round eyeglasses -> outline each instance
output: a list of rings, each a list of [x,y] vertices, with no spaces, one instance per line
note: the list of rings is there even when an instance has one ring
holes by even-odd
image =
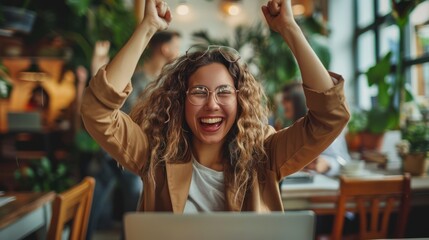
[[[186,51],[186,58],[192,61],[196,61],[200,59],[204,56],[209,52],[212,51],[216,51],[216,50],[220,52],[224,58],[226,60],[229,62],[234,63],[238,61],[241,57],[238,51],[233,48],[225,46],[215,45],[201,46],[203,45],[194,45]],[[201,54],[196,54],[196,53],[200,53]]]
[[[239,90],[236,90],[233,86],[227,85],[220,85],[213,91],[209,91],[208,87],[202,86],[196,86],[191,88],[186,92],[188,99],[191,104],[196,106],[205,105],[208,101],[211,93],[215,93],[214,96],[215,102],[221,105],[228,105],[233,103],[236,99],[236,95]]]

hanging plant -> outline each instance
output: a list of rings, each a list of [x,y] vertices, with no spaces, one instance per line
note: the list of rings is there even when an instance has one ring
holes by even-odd
[[[84,28],[81,32],[75,31],[65,31],[64,35],[78,45],[83,52],[88,66],[91,61],[93,46],[95,46],[96,41],[103,40],[111,41],[110,54],[115,55],[131,35],[134,30],[137,23],[132,9],[127,9],[124,4],[124,0],[105,0],[101,1],[89,0],[66,0],[67,5],[77,17],[81,19],[85,24]]]

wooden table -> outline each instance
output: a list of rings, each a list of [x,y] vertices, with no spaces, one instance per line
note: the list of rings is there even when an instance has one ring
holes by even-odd
[[[54,192],[41,193],[31,192],[9,192],[1,197],[10,196],[14,196],[15,200],[0,207],[0,239],[20,239],[27,236],[32,233],[36,232],[38,239],[46,239],[48,227],[49,227],[51,215],[51,203],[55,196]]]
[[[314,181],[310,183],[282,184],[281,191],[283,203],[285,210],[311,210],[320,215],[334,215],[336,211],[335,204],[339,195],[339,180],[335,178],[331,178],[318,174],[314,176]],[[423,177],[412,177],[411,182],[411,189],[412,193],[411,200],[411,206],[423,206],[421,205],[429,206],[429,176]],[[348,207],[349,210],[353,210],[354,206],[351,203]],[[383,175],[378,174],[372,177],[379,177]]]

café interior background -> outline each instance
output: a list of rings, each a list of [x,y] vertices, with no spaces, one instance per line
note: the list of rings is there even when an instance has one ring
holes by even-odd
[[[1,0],[0,6],[0,37],[0,190],[8,192],[21,190],[61,192],[81,180],[87,168],[95,167],[87,163],[99,157],[100,147],[85,133],[77,112],[79,100],[78,77],[78,67],[89,69],[94,45],[97,40],[109,40],[111,44],[110,57],[114,55],[125,42],[142,13],[135,8],[141,1],[125,0],[73,1],[67,0],[31,1]],[[391,0],[292,0],[294,14],[309,41],[327,68],[342,75],[346,81],[345,89],[347,100],[352,112],[352,118],[346,131],[348,148],[353,159],[371,161],[381,164],[386,168],[401,168],[405,156],[395,145],[406,139],[411,145],[411,151],[404,154],[423,153],[426,163],[415,168],[415,175],[425,175],[427,171],[427,155],[429,151],[429,1],[406,1],[410,6],[395,6]],[[198,43],[228,45],[237,49],[257,79],[263,82],[272,107],[270,123],[279,128],[290,124],[283,116],[281,101],[281,90],[284,84],[299,79],[299,72],[288,49],[278,36],[267,28],[259,6],[267,2],[260,0],[167,0],[173,12],[173,21],[169,28],[181,34],[181,55],[191,46]],[[22,23],[10,23],[6,11],[13,11],[11,7],[29,12]],[[365,146],[369,141],[365,137],[368,132],[378,136],[378,146]],[[41,106],[31,106],[31,101],[42,101]],[[400,19],[409,19],[403,25]]]

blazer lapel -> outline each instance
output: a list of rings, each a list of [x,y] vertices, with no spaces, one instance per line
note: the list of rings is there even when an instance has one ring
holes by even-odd
[[[192,161],[189,161],[185,163],[166,163],[166,172],[167,176],[168,188],[171,200],[173,211],[175,213],[183,213],[185,205],[189,192],[190,185],[192,177]]]
[[[242,209],[244,198],[244,196],[239,198],[236,201],[235,198],[235,189],[228,186],[230,185],[225,182],[225,186],[224,184],[225,192],[225,196],[226,210],[229,211],[235,211],[240,212]],[[225,168],[224,175],[226,179],[227,171],[231,168],[228,164],[224,164]]]

